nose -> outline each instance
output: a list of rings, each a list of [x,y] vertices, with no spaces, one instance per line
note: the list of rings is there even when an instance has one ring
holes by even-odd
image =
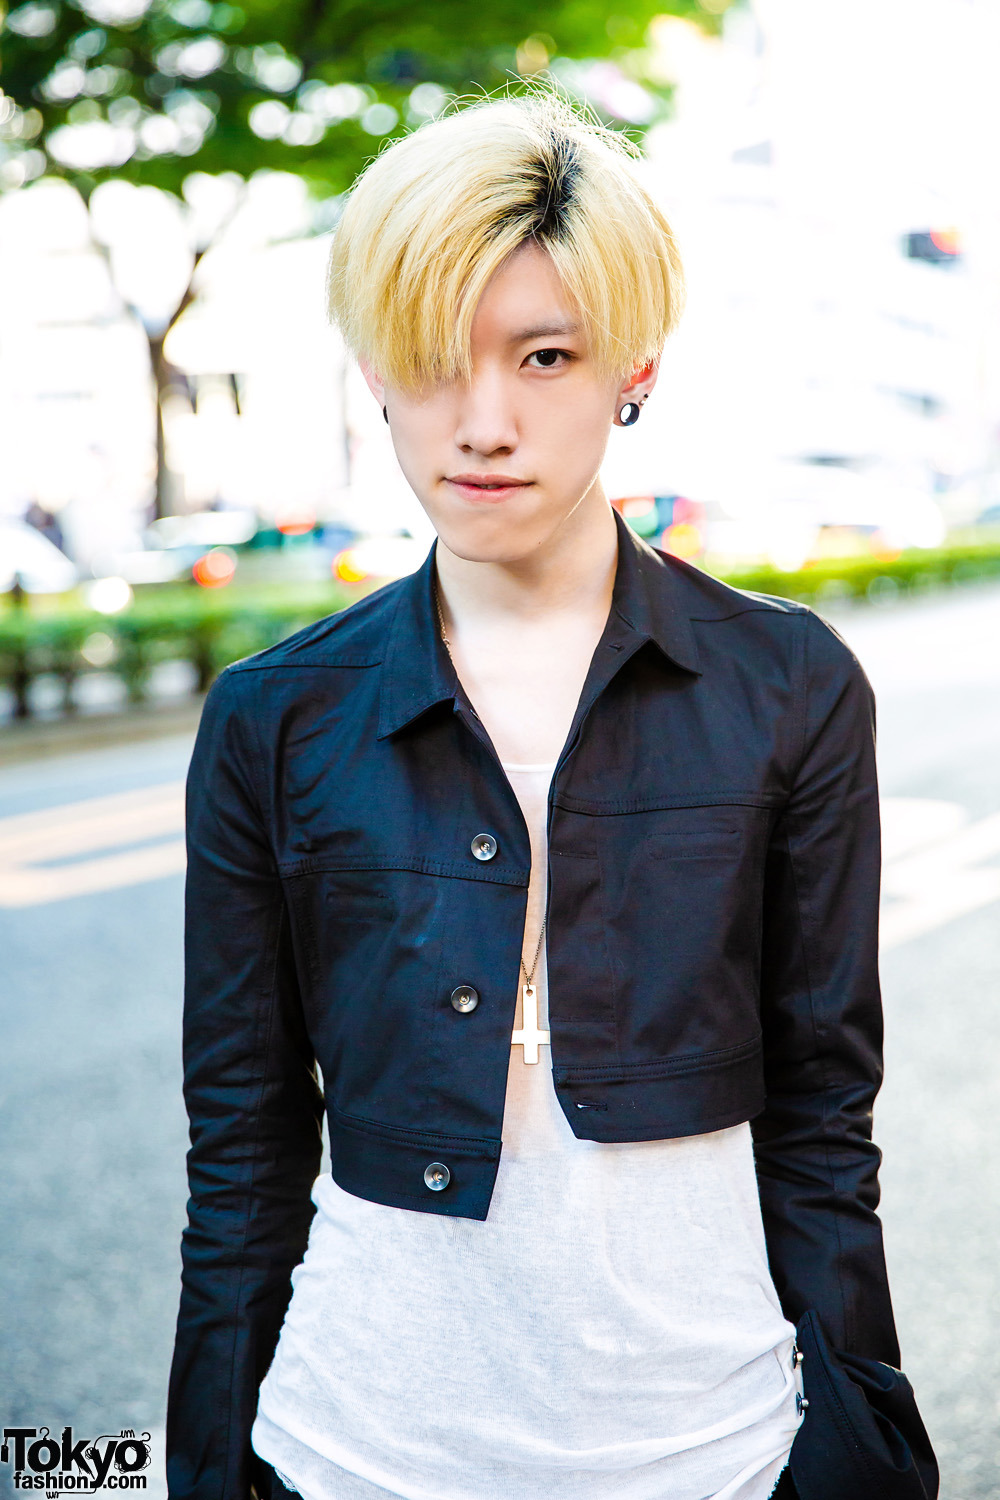
[[[512,453],[518,444],[518,425],[515,404],[500,371],[481,370],[475,372],[469,384],[459,390],[456,397],[455,424],[455,443],[463,452],[483,456]]]

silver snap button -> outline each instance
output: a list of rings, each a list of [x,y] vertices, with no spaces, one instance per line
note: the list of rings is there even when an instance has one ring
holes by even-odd
[[[473,1011],[479,1003],[478,992],[472,987],[468,985],[459,985],[452,991],[450,999],[454,1009],[462,1013],[467,1013]]]
[[[450,1180],[450,1170],[445,1164],[438,1162],[432,1162],[425,1168],[423,1176],[426,1186],[432,1190],[439,1191],[445,1188]]]
[[[809,1406],[809,1400],[797,1393],[796,1396],[796,1404],[797,1414],[801,1415]]]
[[[471,851],[477,860],[484,861],[490,860],[495,856],[498,847],[496,839],[492,835],[486,834],[479,834],[472,840]]]

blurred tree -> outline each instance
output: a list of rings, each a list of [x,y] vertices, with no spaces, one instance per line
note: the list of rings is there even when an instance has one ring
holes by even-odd
[[[315,228],[328,228],[335,220],[336,200],[383,141],[438,113],[452,97],[512,84],[549,70],[578,92],[580,72],[569,59],[608,59],[613,83],[591,101],[606,120],[638,134],[663,113],[666,92],[646,75],[644,41],[649,22],[659,14],[681,15],[715,31],[730,0],[630,0],[616,11],[615,0],[493,0],[486,6],[461,0],[253,0],[26,0],[6,13],[0,0],[0,191],[53,174],[72,182],[88,205],[97,185],[115,179],[160,189],[190,212],[191,276],[168,316],[145,321],[158,397],[156,515],[163,514],[166,470],[161,398],[180,378],[165,359],[164,339],[195,296],[198,264],[240,206],[240,192],[232,192],[224,214],[193,213],[184,187],[198,174],[225,175],[238,186],[260,169],[291,172],[305,180],[317,205]]]

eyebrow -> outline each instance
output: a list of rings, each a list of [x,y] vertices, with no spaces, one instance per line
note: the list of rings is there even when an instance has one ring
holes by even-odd
[[[536,325],[529,328],[520,330],[510,336],[509,343],[515,344],[532,340],[543,337],[558,336],[571,336],[580,333],[580,326],[576,323],[555,321]]]

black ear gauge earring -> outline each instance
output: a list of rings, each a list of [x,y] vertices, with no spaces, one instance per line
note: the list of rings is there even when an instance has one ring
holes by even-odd
[[[639,419],[641,408],[637,402],[628,402],[622,408],[619,414],[619,419],[622,425],[632,425]]]
[[[383,406],[382,410],[384,419],[388,425],[387,407]]]

